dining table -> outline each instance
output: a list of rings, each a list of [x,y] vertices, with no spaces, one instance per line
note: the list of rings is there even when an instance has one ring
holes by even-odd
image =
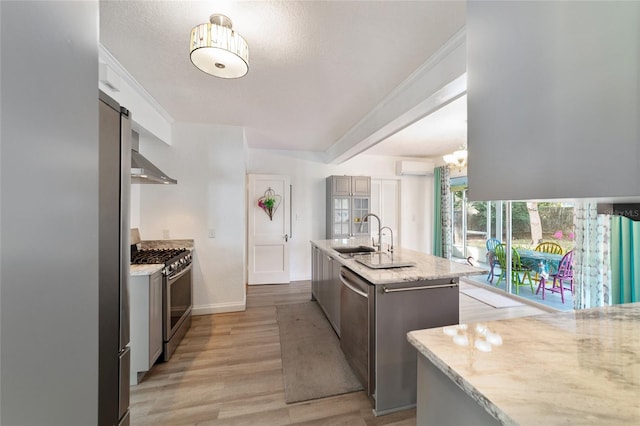
[[[543,276],[548,279],[549,274],[555,274],[558,270],[559,264],[563,257],[563,254],[555,254],[527,249],[516,248],[516,250],[520,257],[522,265]]]

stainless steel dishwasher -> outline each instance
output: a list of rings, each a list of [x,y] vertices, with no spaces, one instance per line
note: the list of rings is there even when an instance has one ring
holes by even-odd
[[[416,379],[417,357],[416,351],[407,340],[406,335],[409,331],[455,324],[459,323],[459,305],[458,278],[447,278],[373,285],[349,269],[342,267],[340,271],[341,289],[340,315],[341,319],[341,347],[349,364],[367,392],[374,405],[374,414],[381,415],[413,407],[416,403]]]
[[[374,341],[373,331],[374,299],[373,295],[374,287],[363,279],[346,268],[342,266],[339,277],[342,282],[340,293],[340,320],[341,328],[340,341],[342,350],[349,364],[369,396],[373,395],[374,383],[373,345]]]

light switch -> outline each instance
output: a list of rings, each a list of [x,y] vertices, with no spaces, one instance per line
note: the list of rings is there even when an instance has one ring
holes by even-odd
[[[165,230],[162,230],[163,239],[169,239],[170,237],[170,231],[167,229],[163,229]]]
[[[215,229],[209,229],[209,234],[208,232],[209,238],[215,238],[216,234],[215,236]]]

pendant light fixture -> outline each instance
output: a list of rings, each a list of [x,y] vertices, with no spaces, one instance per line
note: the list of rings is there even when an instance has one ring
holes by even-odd
[[[458,167],[459,171],[460,170],[467,165],[467,161],[468,153],[466,147],[461,147],[460,149],[452,153],[453,154],[444,155],[443,158],[447,165]]]
[[[190,57],[193,64],[202,71],[213,76],[224,78],[240,78],[248,73],[249,49],[246,40],[239,34],[232,29],[232,22],[227,16],[213,13],[210,17],[210,23],[203,23],[193,28],[191,32]]]

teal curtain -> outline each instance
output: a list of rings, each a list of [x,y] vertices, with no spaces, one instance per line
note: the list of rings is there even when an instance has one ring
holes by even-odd
[[[450,175],[448,167],[438,167],[434,169],[434,202],[433,215],[434,219],[433,228],[433,255],[450,259],[452,250],[452,228],[451,205]]]
[[[434,178],[433,223],[433,244],[432,251],[433,255],[442,257],[443,248],[442,245],[442,208],[441,185],[441,181],[442,167],[436,167],[434,170]]]
[[[640,257],[640,222],[634,221],[626,217],[616,215],[611,217],[611,247],[612,291],[612,303],[616,304],[640,302],[640,264],[638,264]]]

